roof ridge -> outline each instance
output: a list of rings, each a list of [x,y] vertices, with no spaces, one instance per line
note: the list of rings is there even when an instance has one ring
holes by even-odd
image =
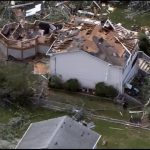
[[[68,116],[63,116],[62,120],[61,121],[56,128],[52,134],[52,135],[49,141],[47,146],[45,147],[48,148],[49,144],[52,140],[53,138],[56,134],[59,129],[64,121],[67,117]]]

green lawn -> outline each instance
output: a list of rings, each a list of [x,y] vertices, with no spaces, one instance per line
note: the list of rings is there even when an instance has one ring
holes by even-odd
[[[111,101],[113,100],[108,100],[103,98],[97,97],[88,96],[75,93],[59,92],[61,91],[54,90],[50,90],[49,99],[55,101],[66,103],[79,106],[80,108],[84,102],[85,106],[83,107],[90,109],[100,109],[102,110],[92,112],[98,115],[102,115],[115,118],[118,119],[129,120],[130,117],[128,111],[122,110],[124,109],[120,106],[116,105]],[[123,118],[120,114],[120,110],[122,112],[123,116]]]
[[[6,123],[10,120],[9,119],[13,117],[13,115],[12,111],[8,110],[10,109],[4,110],[4,109],[0,107],[0,123]]]
[[[11,110],[0,108],[0,112],[1,116],[0,119],[0,123],[8,123],[10,119],[10,118],[19,116],[23,115],[22,116],[28,115],[30,120],[33,122],[34,122],[47,119],[53,118],[58,116],[62,116],[62,115],[66,114],[66,113],[55,111],[47,110],[43,108],[38,108],[30,110],[25,110],[27,109],[21,110]]]
[[[127,14],[128,13],[124,12],[124,8],[125,9],[128,7],[124,5],[123,5],[121,6],[116,7],[116,8],[113,13],[110,14],[109,17],[113,22],[118,23],[122,23],[123,26],[129,29],[131,29],[131,26],[134,24],[141,26],[150,26],[150,20],[149,22],[150,14],[149,12],[139,15],[138,15],[134,17],[132,18],[134,19],[127,19],[125,18]]]
[[[7,124],[11,118],[12,119],[14,117],[22,116],[27,117],[29,118],[25,119],[25,124],[19,128],[19,127],[17,128],[9,129],[5,128],[7,129],[3,132],[7,132],[6,133],[10,131],[15,137],[16,138],[21,138],[24,133],[30,124],[31,123],[35,122],[49,119],[61,116],[68,114],[64,112],[52,111],[47,109],[41,108],[32,109],[28,110],[24,109],[25,110],[11,110],[0,108],[0,115],[1,113],[0,121],[0,125],[1,123],[3,124]]]
[[[98,148],[149,148],[150,146],[150,141],[149,143],[150,137],[150,132],[148,131],[132,128],[126,127],[122,125],[118,124],[111,123],[106,121],[96,120],[94,118],[93,122],[94,120],[96,127],[94,130],[98,132],[98,133],[102,135],[102,137],[99,143],[98,144]],[[48,109],[39,108],[32,110],[23,110],[25,111],[19,110],[14,111],[16,110],[9,111],[1,108],[0,110],[0,114],[2,114],[2,117],[0,117],[0,123],[6,123],[13,117],[18,116],[16,113],[24,116],[29,115],[29,120],[32,122],[40,121],[43,120],[53,118],[60,116],[66,115],[67,113],[62,112],[58,112],[47,110]],[[29,126],[29,122],[27,125],[23,126],[20,128],[14,128],[10,130],[6,130],[6,134],[10,133],[15,135],[15,138],[21,138],[24,133],[28,127]],[[107,146],[102,146],[102,140],[107,140],[108,142]],[[119,128],[124,130],[119,130],[113,129],[111,128]]]
[[[102,136],[97,146],[97,148],[107,148],[105,149],[113,148],[120,149],[127,148],[150,148],[150,131],[145,130],[137,128],[130,127],[118,124],[112,123],[105,121],[99,120],[95,120],[96,128],[93,130],[96,130],[99,134],[103,135]],[[103,146],[102,145],[102,141],[104,140],[108,141],[107,145]],[[115,129],[118,128],[120,129]]]

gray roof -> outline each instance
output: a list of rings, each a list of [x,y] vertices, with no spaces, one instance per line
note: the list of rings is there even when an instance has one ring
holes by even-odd
[[[77,122],[71,118],[67,116],[62,116],[64,117],[60,117],[39,122],[31,124],[21,140],[16,147],[16,149],[44,149],[42,148],[49,149],[70,149],[68,148],[77,149],[92,149],[96,144],[100,138],[101,136],[97,133]]]

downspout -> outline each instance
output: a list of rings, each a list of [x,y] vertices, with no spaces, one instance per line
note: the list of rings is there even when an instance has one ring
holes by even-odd
[[[105,79],[105,83],[106,81],[107,83],[108,77],[109,66],[111,66],[111,64],[109,64],[108,63],[107,68]]]

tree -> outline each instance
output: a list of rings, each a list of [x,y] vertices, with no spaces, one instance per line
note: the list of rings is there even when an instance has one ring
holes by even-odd
[[[145,53],[150,56],[150,41],[146,35],[140,35],[139,40],[139,46],[140,50],[144,52]]]
[[[143,86],[141,86],[140,90],[141,88],[140,92],[141,90],[141,95],[144,102],[147,102],[149,100],[150,96],[150,79],[149,75],[145,77],[144,76],[144,81]]]
[[[31,67],[28,66],[23,64],[0,64],[0,102],[4,104],[4,105],[11,106],[11,104],[15,105],[19,105],[24,107],[31,106],[32,104],[33,97],[34,93],[33,89],[36,88],[36,82],[37,76],[31,73]]]
[[[65,89],[69,91],[76,92],[80,89],[80,85],[77,79],[70,79],[66,81],[64,85]]]

